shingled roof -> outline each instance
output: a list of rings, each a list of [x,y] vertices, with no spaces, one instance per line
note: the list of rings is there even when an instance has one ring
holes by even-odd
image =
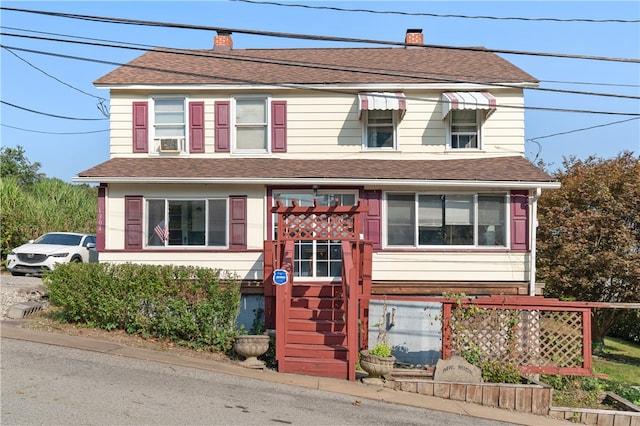
[[[369,159],[331,160],[301,160],[270,158],[186,158],[138,157],[114,158],[78,174],[79,180],[90,181],[104,181],[124,179],[130,181],[141,180],[170,181],[203,180],[220,181],[233,180],[237,182],[248,181],[269,181],[273,183],[284,181],[332,180],[347,183],[351,180],[383,183],[406,181],[449,181],[514,182],[551,183],[555,180],[545,172],[521,156],[491,158],[444,160],[373,160]]]
[[[193,50],[161,49],[150,51],[100,78],[93,83],[98,86],[139,85],[190,85],[213,84],[225,85],[250,84],[260,85],[295,84],[355,84],[479,83],[537,84],[538,80],[514,65],[495,54],[484,50],[464,50],[430,47],[399,48],[320,48],[213,50]]]

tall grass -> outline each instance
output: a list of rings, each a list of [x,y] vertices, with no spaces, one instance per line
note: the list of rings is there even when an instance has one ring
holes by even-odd
[[[0,179],[0,254],[4,260],[7,253],[13,248],[39,236],[46,232],[61,231],[95,233],[97,213],[97,189],[86,185],[73,185],[54,178],[44,178],[29,186],[21,186],[14,177],[10,176]]]

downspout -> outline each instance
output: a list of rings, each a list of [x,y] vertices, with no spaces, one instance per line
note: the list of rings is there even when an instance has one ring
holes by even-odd
[[[536,233],[538,221],[537,220],[537,202],[541,194],[541,189],[539,186],[536,190],[535,196],[531,197],[531,209],[530,232],[530,271],[529,296],[535,296],[536,292],[536,278],[535,280],[536,272]]]

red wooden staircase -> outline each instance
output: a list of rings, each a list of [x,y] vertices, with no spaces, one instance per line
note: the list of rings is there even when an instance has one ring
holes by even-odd
[[[294,282],[291,287],[290,304],[287,317],[285,330],[284,354],[278,358],[278,371],[326,377],[343,378],[348,378],[348,352],[346,338],[346,324],[344,318],[345,313],[342,287],[341,283],[317,282]]]
[[[369,209],[360,205],[350,206],[339,206],[337,199],[334,206],[319,206],[314,198],[314,206],[299,206],[294,199],[291,206],[284,206],[278,201],[272,211],[278,218],[277,237],[275,241],[267,240],[264,245],[263,268],[265,304],[265,320],[267,328],[275,329],[276,358],[279,372],[356,380],[355,368],[358,360],[359,340],[358,321],[362,320],[366,331],[371,278],[372,243],[360,240],[359,214]],[[296,240],[341,240],[342,260],[342,274],[339,282],[329,281],[308,281],[301,277],[294,278],[294,248]],[[288,277],[274,282],[273,275],[277,268],[279,277]]]

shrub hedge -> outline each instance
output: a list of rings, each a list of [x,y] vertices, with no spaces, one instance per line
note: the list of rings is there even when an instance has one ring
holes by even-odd
[[[106,329],[122,329],[128,333],[167,339],[181,345],[212,350],[229,351],[238,332],[237,321],[240,305],[240,282],[238,278],[224,271],[190,266],[89,263],[72,263],[59,266],[42,281],[48,289],[51,304],[55,309],[55,314],[60,321],[68,322]]]

